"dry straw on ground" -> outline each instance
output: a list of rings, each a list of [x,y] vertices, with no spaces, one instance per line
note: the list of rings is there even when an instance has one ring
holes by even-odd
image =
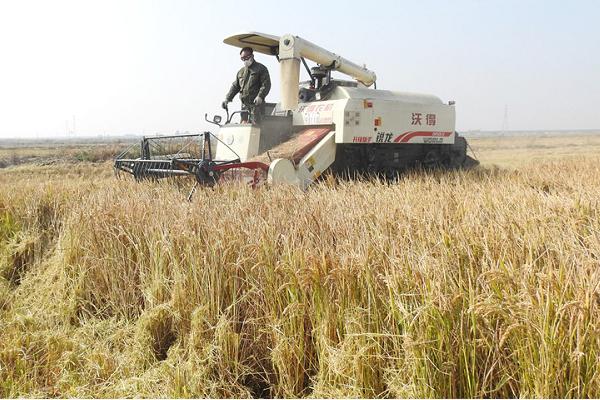
[[[61,167],[15,168],[0,175],[0,397],[26,396],[97,397],[235,397],[258,396],[297,397],[600,397],[600,170],[597,156],[533,164],[512,171],[486,167],[476,171],[439,174],[412,174],[391,185],[381,182],[324,182],[305,193],[292,188],[252,189],[232,185],[197,192],[192,203],[185,202],[185,193],[169,185],[113,180],[108,165],[81,166],[80,174]]]

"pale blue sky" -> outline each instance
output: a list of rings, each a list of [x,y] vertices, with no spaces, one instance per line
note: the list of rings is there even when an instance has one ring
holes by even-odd
[[[76,133],[85,135],[130,133],[147,134],[205,130],[204,113],[215,113],[240,65],[238,50],[223,44],[222,39],[232,33],[253,30],[279,35],[293,33],[359,63],[364,63],[378,74],[378,88],[434,94],[457,103],[457,129],[501,129],[505,105],[508,105],[509,129],[600,129],[600,1],[339,1],[258,1],[245,2],[187,1],[0,1],[0,137],[63,135],[76,117]],[[268,101],[279,99],[279,69],[275,60],[258,54],[257,59],[269,67],[274,85]]]

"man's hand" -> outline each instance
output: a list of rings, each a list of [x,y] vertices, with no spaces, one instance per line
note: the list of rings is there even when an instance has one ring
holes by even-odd
[[[222,107],[223,109],[227,109],[228,107],[229,100],[228,102],[228,100],[224,100],[222,103]]]
[[[263,103],[263,99],[261,97],[257,96],[254,101],[254,104],[258,106],[262,104]]]

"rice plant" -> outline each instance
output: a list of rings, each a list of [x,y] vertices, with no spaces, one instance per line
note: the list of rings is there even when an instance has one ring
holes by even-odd
[[[78,172],[61,166],[19,167],[0,173],[0,397],[511,397],[600,397],[600,160],[596,155],[526,165],[515,170],[486,167],[468,172],[409,174],[392,184],[378,181],[326,181],[305,192],[289,187],[251,189],[235,183],[198,192],[189,204],[185,191],[167,183],[139,183],[113,179],[108,164],[81,165]]]

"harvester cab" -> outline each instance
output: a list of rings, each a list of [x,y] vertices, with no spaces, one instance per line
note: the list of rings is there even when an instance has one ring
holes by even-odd
[[[250,123],[242,123],[246,118],[238,118],[239,111],[227,114],[224,124],[220,115],[206,120],[219,126],[217,134],[206,132],[198,136],[202,142],[202,154],[196,159],[190,158],[183,161],[176,155],[167,157],[168,166],[163,155],[161,168],[151,168],[154,162],[150,154],[134,160],[118,156],[114,167],[132,173],[137,177],[159,177],[188,174],[194,175],[199,184],[211,185],[225,177],[227,171],[247,171],[240,176],[249,177],[253,186],[265,181],[270,184],[287,183],[305,189],[327,171],[346,174],[376,174],[391,178],[410,168],[441,168],[450,169],[475,167],[479,163],[467,155],[467,141],[455,132],[455,102],[444,103],[436,96],[376,89],[376,76],[374,72],[297,36],[287,34],[280,37],[257,32],[251,32],[229,36],[223,43],[241,48],[249,46],[256,52],[276,57],[280,66],[280,102],[266,104],[265,113],[258,118],[250,118]],[[348,76],[353,80],[332,79],[333,70]],[[301,65],[310,77],[307,82],[300,82]],[[310,69],[307,60],[317,64]]]

